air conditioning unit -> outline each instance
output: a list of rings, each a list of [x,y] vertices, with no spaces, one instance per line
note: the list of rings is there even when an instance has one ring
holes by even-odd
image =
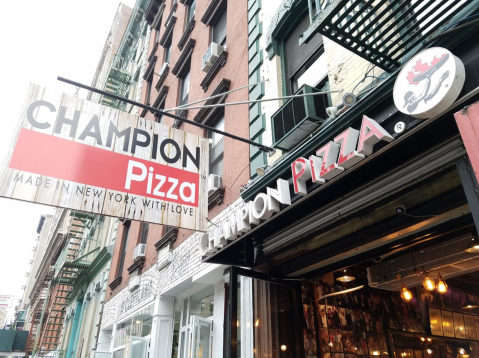
[[[222,177],[214,174],[210,174],[208,178],[208,194],[210,194],[214,192],[219,189],[223,189],[223,181]]]
[[[325,110],[329,105],[327,95],[318,95],[314,96],[309,96],[293,98],[286,102],[278,111],[273,114],[271,118],[273,134],[273,146],[279,149],[289,151],[309,135],[313,131],[321,126],[327,116]],[[307,94],[321,92],[323,91],[307,85],[303,85],[295,94]]]
[[[173,253],[170,249],[168,244],[166,246],[158,251],[157,269],[160,270],[170,264],[173,260]]]
[[[134,250],[133,259],[135,261],[141,257],[145,257],[146,245],[147,244],[138,244],[135,248]]]
[[[212,42],[203,57],[202,62],[202,71],[207,72],[211,69],[213,65],[218,58],[220,54],[224,51],[224,47],[220,45],[213,42]]]

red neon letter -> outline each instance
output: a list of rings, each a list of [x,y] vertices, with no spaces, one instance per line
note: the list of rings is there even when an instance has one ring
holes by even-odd
[[[292,172],[293,184],[295,193],[303,196],[307,194],[305,181],[311,178],[311,173],[310,162],[304,158],[299,158],[292,163]]]

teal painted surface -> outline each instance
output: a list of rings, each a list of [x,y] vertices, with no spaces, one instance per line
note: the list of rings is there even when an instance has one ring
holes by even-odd
[[[75,357],[75,352],[77,344],[77,333],[79,333],[79,322],[81,322],[81,318],[83,315],[83,306],[81,301],[77,301],[77,304],[75,310],[75,314],[73,319],[72,326],[69,339],[68,346],[65,358],[71,358]]]
[[[254,16],[260,11],[261,7],[261,1],[259,0],[257,0],[249,10],[248,13],[248,22],[251,21]]]
[[[260,49],[259,41],[263,32],[262,22],[259,21],[259,14],[262,5],[260,0],[248,0],[248,48],[248,59],[249,63],[248,67],[249,81],[250,85],[260,81],[261,79],[261,66],[263,62],[263,53]],[[261,134],[265,131],[265,117],[261,112],[261,103],[250,104],[249,120],[250,126],[250,139],[261,144],[262,140]],[[255,171],[258,166],[262,166],[267,163],[266,157],[265,153],[259,151],[257,147],[250,146],[250,177],[258,176]],[[262,83],[249,89],[249,100],[257,100],[263,97],[265,92],[265,85]]]
[[[250,109],[250,123],[257,119],[260,115],[261,114],[261,110],[260,103],[255,103]]]
[[[266,127],[265,115],[263,113],[263,115],[250,124],[250,139],[253,139],[257,137],[263,133]]]
[[[263,59],[262,52],[257,52],[255,56],[252,59],[249,64],[249,72],[247,72],[251,75],[259,66],[261,66]]]
[[[264,83],[260,83],[262,84],[255,86],[253,90],[251,92],[249,98],[250,96],[250,100],[256,100],[260,99],[264,96],[265,92],[265,87]]]
[[[256,171],[256,169],[262,166],[267,162],[266,158],[266,154],[263,152],[261,152],[261,153],[251,160],[250,167],[250,176],[252,177],[257,176]]]

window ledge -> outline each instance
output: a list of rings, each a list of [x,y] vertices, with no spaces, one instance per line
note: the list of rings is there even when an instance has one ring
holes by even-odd
[[[113,290],[120,285],[121,281],[122,281],[122,277],[120,276],[119,276],[113,280],[109,285],[110,289]]]
[[[176,241],[178,233],[178,228],[173,228],[162,237],[155,245],[156,250],[158,251],[162,248],[168,243],[172,243]]]
[[[204,14],[201,19],[201,20],[205,25],[210,26],[215,23],[218,18],[221,14],[227,0],[211,0],[211,1]]]
[[[195,24],[195,20],[194,17],[193,17],[188,24],[184,32],[177,45],[180,50],[182,50],[186,42],[194,28]]]
[[[152,107],[157,108],[163,101],[166,97],[167,94],[169,90],[169,87],[167,86],[163,86],[159,92],[157,98],[153,104]],[[149,111],[153,114],[157,114],[157,112]]]
[[[184,118],[187,118],[188,112],[188,110],[179,110],[181,111],[177,111],[177,115]],[[179,128],[183,122],[181,120],[177,119],[175,119],[175,121],[172,127],[175,128]]]
[[[141,257],[137,259],[136,259],[134,263],[129,267],[127,269],[130,275],[135,271],[138,270],[138,272],[144,267],[145,259],[145,257]]]
[[[149,25],[154,27],[155,23],[155,21],[158,17],[158,14],[163,11],[162,6],[164,10],[165,4],[165,0],[151,0],[146,10],[144,15],[145,19]]]
[[[219,205],[223,203],[223,201],[225,190],[224,188],[219,188],[215,190],[215,191],[208,195],[208,210],[209,210],[216,205]]]
[[[144,108],[140,114],[140,117],[144,118],[148,112],[148,109]],[[151,103],[146,103],[147,106],[151,105],[149,104]]]
[[[203,80],[200,84],[202,88],[205,92],[207,91],[209,86],[218,72],[226,63],[228,54],[226,50],[220,54],[218,58],[215,62],[212,67],[208,72]]]
[[[169,65],[166,65],[166,66],[163,71],[159,77],[157,84],[156,83],[155,88],[158,92],[160,89],[160,88],[165,80],[169,72]]]
[[[144,74],[143,79],[147,81],[152,80],[154,72],[154,68],[156,64],[158,58],[157,56],[153,56],[153,58],[150,62]]]
[[[155,55],[159,45],[159,42],[155,42],[155,43],[150,54],[148,58],[148,61],[151,62],[151,59],[152,61],[154,55]]]
[[[196,40],[190,38],[185,46],[184,50],[183,51],[171,71],[176,77],[179,77],[182,72],[185,68],[188,62],[192,55],[196,41]]]
[[[174,26],[175,26],[177,18],[175,17],[177,16],[173,16],[165,23],[166,27],[165,31],[163,35],[160,40],[160,45],[163,47],[165,47],[167,43],[168,43],[172,36]],[[174,13],[172,11],[172,13],[170,15]]]
[[[210,115],[215,109],[213,108],[202,108],[196,115],[192,120],[199,123],[204,123],[208,122]],[[211,97],[221,94],[221,93],[229,91],[231,85],[231,81],[227,79],[223,78],[215,89],[210,96]],[[203,105],[210,105],[219,103],[223,103],[228,94],[225,94],[224,96],[208,99]]]

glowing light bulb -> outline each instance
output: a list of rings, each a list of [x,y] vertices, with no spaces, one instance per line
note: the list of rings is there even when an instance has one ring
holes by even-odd
[[[442,294],[446,293],[448,289],[448,287],[445,281],[441,275],[439,275],[438,279],[437,288],[438,292]]]
[[[258,318],[255,323],[255,326],[258,327],[259,325],[259,318]]]
[[[430,354],[432,354],[432,350],[431,349],[427,349],[427,353]]]
[[[425,341],[425,338],[423,337],[421,337],[421,341]]]
[[[435,284],[434,280],[433,280],[426,274],[423,279],[423,286],[426,290],[431,291],[433,291],[434,290],[436,285]]]
[[[281,351],[283,351],[283,352],[287,350],[287,346],[285,345],[281,345],[280,349],[281,347]]]
[[[413,296],[412,295],[411,290],[410,292],[404,284],[401,291],[401,299],[405,302],[409,302],[411,301]]]
[[[462,348],[460,348],[458,352],[460,353],[458,354],[464,355],[466,353],[464,349]]]

